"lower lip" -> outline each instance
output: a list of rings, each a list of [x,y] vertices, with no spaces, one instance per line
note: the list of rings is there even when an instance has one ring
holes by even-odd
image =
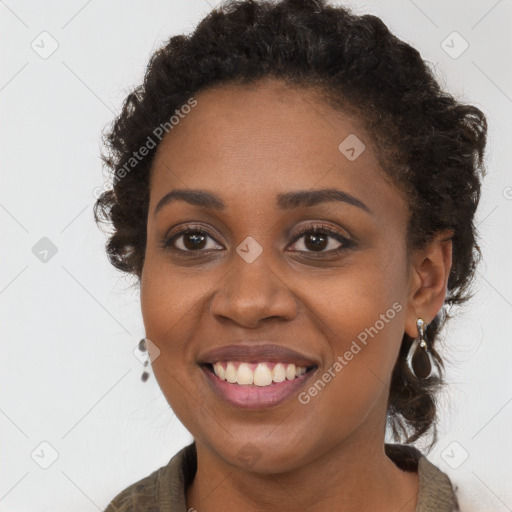
[[[313,369],[298,377],[278,383],[274,383],[267,386],[245,385],[233,384],[219,378],[205,366],[201,366],[201,369],[206,376],[209,384],[217,395],[229,403],[237,407],[251,409],[258,409],[271,407],[281,403],[299,390],[311,377],[316,372],[317,368]]]

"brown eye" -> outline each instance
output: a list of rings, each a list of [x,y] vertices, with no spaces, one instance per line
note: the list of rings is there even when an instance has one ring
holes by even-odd
[[[193,227],[189,227],[186,229],[181,231],[162,241],[161,246],[164,248],[172,248],[180,251],[187,252],[201,251],[215,249],[215,246],[211,244],[208,248],[208,239],[214,240],[210,234],[202,229]]]
[[[182,237],[183,245],[187,250],[203,249],[205,245],[205,242],[208,236],[204,234],[196,232],[189,232],[182,235],[178,239]]]
[[[320,226],[311,226],[296,232],[294,245],[296,245],[298,240],[302,238],[304,239],[303,246],[305,247],[305,251],[298,249],[301,252],[325,253],[338,252],[351,246],[352,242],[344,236],[334,230]]]
[[[303,245],[304,249],[294,249],[298,252],[313,253],[337,253],[354,245],[353,242],[340,233],[330,228],[319,226],[310,226],[298,231],[295,236],[293,245],[300,245],[297,241],[302,238],[304,239]],[[200,227],[190,226],[162,240],[160,246],[165,249],[170,249],[183,252],[204,252],[223,248],[219,245],[215,246],[216,240],[206,231]],[[209,239],[213,242],[209,244]]]

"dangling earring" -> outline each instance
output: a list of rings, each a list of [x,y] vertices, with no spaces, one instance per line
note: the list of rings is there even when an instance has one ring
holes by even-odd
[[[417,327],[419,332],[419,336],[411,345],[407,358],[407,362],[414,376],[420,379],[426,379],[432,374],[432,359],[425,336],[426,326],[424,321],[420,318],[417,319]]]
[[[138,348],[141,352],[147,352],[146,339],[144,338],[142,339],[141,339],[139,343]],[[145,370],[144,370],[141,376],[142,383],[147,381],[149,377],[149,373]],[[146,361],[145,360],[143,364],[145,368],[149,365],[149,355],[148,353]]]

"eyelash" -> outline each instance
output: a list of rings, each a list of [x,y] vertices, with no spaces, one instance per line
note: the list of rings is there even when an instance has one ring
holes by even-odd
[[[326,251],[296,251],[299,252],[305,252],[309,254],[324,254],[337,255],[345,250],[354,246],[354,242],[340,233],[325,225],[320,224],[316,224],[301,228],[294,234],[292,245],[296,243],[302,237],[307,234],[324,234],[331,238],[335,239],[342,244],[339,248]],[[163,249],[178,251],[182,253],[197,253],[206,252],[206,249],[190,250],[179,249],[173,246],[173,241],[188,234],[199,234],[208,236],[217,242],[214,237],[203,228],[199,226],[192,225],[162,240],[159,245]]]

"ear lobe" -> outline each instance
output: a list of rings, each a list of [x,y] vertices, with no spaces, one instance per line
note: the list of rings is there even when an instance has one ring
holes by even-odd
[[[433,320],[443,305],[446,297],[447,285],[452,264],[452,241],[453,233],[450,229],[439,233],[426,247],[414,251],[412,258],[409,294],[405,331],[408,335],[414,338],[419,335],[416,323],[417,319],[422,318],[427,325]]]

